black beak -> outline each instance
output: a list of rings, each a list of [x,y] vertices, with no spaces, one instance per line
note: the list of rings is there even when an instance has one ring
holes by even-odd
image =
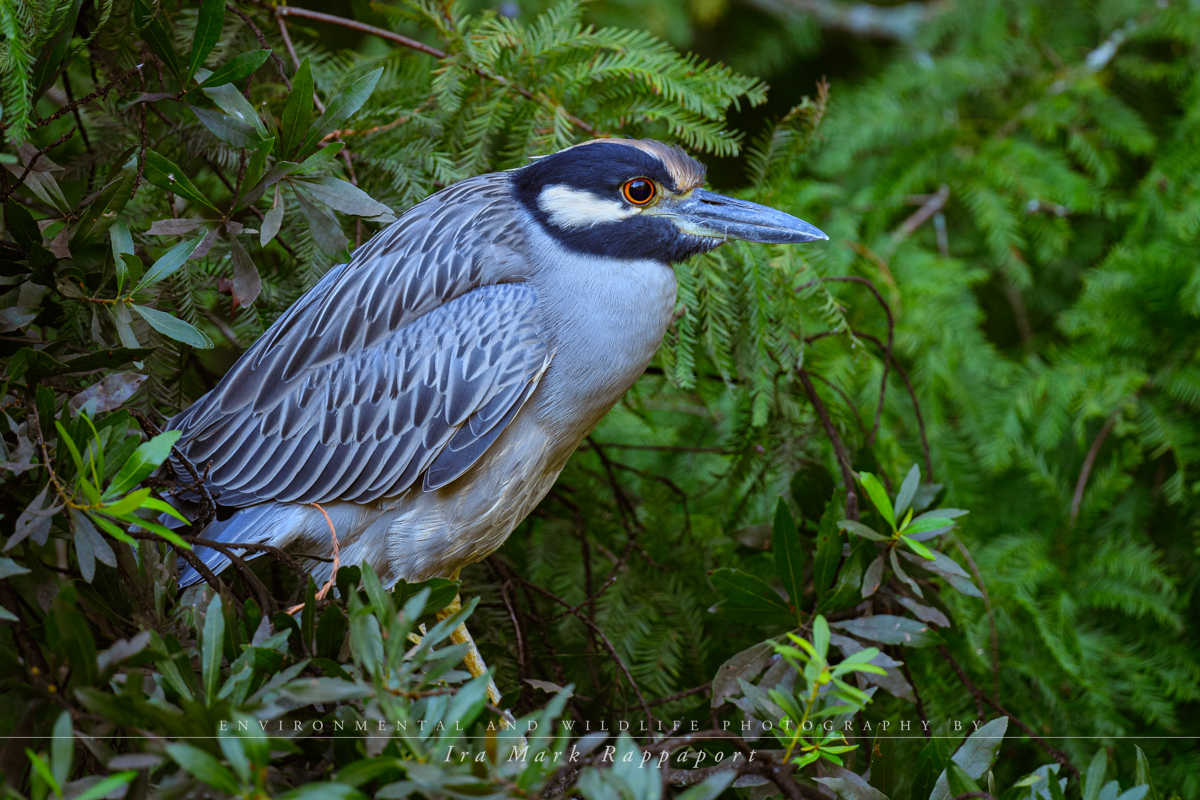
[[[828,236],[812,225],[796,217],[766,206],[717,194],[703,189],[695,189],[689,198],[678,203],[670,213],[681,230],[695,235],[762,243],[795,243],[828,240]]]

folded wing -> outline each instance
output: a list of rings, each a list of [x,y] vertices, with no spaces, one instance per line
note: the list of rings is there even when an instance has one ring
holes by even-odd
[[[364,503],[400,494],[419,482],[426,491],[446,485],[472,466],[503,431],[529,397],[549,359],[533,288],[523,283],[483,284],[488,260],[517,259],[516,232],[506,211],[503,185],[457,186],[418,206],[356,253],[350,264],[336,267],[265,332],[214,390],[168,423],[183,432],[179,447],[197,466],[211,465],[210,482],[222,506],[242,507],[266,501],[312,503],[345,500]]]

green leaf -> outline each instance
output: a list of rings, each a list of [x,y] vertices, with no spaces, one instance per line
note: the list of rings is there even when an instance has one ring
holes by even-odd
[[[8,231],[24,253],[31,253],[34,244],[40,245],[42,241],[42,236],[39,228],[29,211],[13,199],[9,199],[6,204]]]
[[[1147,758],[1144,752],[1140,747],[1135,745],[1136,757],[1136,767],[1135,780],[1137,785],[1144,785],[1149,787],[1148,792],[1146,796],[1147,800],[1158,800],[1158,796],[1152,780],[1152,771]]]
[[[950,797],[956,797],[961,795],[980,791],[980,787],[961,767],[952,762],[947,769],[948,792]]]
[[[880,586],[882,582],[883,573],[885,562],[883,554],[880,554],[872,561],[864,573],[861,588],[861,594],[864,599],[873,596]]]
[[[137,170],[136,158],[130,157],[125,164],[114,172],[95,197],[81,213],[69,241],[69,247],[73,251],[84,245],[91,237],[102,235],[114,222],[115,216],[124,209],[130,198],[136,178]],[[133,252],[130,240],[128,253]]]
[[[225,625],[220,594],[215,594],[208,604],[204,620],[201,660],[202,674],[206,705],[211,707],[215,704],[220,681],[220,668],[222,659]]]
[[[217,138],[235,147],[242,148],[255,148],[262,138],[253,127],[229,115],[210,111],[194,106],[189,107],[205,127]]]
[[[885,644],[902,645],[917,647],[935,644],[940,639],[927,624],[904,617],[880,614],[868,617],[846,620],[833,623],[833,627],[843,630],[857,637]]]
[[[902,533],[910,535],[932,531],[950,527],[954,525],[953,520],[943,517],[924,517],[920,519],[912,521],[902,529]]]
[[[134,0],[135,18],[139,20],[139,25],[141,36],[151,49],[163,62],[179,82],[181,86],[186,84],[183,70],[177,54],[174,49],[171,35],[161,21],[152,15],[143,0]]]
[[[319,783],[309,783],[278,796],[275,800],[364,800],[365,796],[354,788],[344,784],[330,781]]]
[[[193,746],[182,743],[167,744],[165,749],[171,758],[190,774],[212,787],[228,794],[240,795],[240,787],[234,775],[211,755]]]
[[[178,549],[185,549],[189,550],[193,549],[190,544],[181,539],[177,534],[156,521],[136,518],[128,519],[125,520],[139,525],[147,530],[160,536],[174,547]]]
[[[714,586],[725,599],[721,606],[721,611],[744,617],[761,619],[764,615],[769,619],[783,620],[789,622],[794,621],[794,614],[774,589],[757,577],[735,569],[721,568],[713,572],[711,579]]]
[[[62,797],[62,791],[49,768],[41,758],[29,748],[25,748],[25,752],[32,765],[34,772],[48,785],[55,795]]]
[[[896,496],[894,515],[897,520],[903,519],[904,515],[910,508],[920,483],[920,469],[915,463],[906,476]]]
[[[57,366],[44,375],[58,375],[88,372],[104,367],[114,369],[130,362],[145,359],[155,352],[153,349],[141,348],[137,349],[119,348],[108,348],[90,354],[79,356]]]
[[[836,485],[828,470],[820,464],[806,467],[794,474],[791,483],[791,491],[804,519],[815,526],[823,516],[826,506],[835,493]]]
[[[281,157],[290,158],[295,155],[312,118],[314,89],[309,57],[305,57],[292,80],[292,87],[287,98],[280,123],[280,146],[279,153]]]
[[[172,192],[192,202],[208,208],[214,211],[219,211],[195,186],[183,171],[171,161],[153,150],[146,150],[145,167],[144,173],[146,180],[155,185]]]
[[[817,655],[820,659],[824,660],[827,658],[831,635],[829,625],[824,616],[818,614],[813,621],[813,633],[812,642]]]
[[[240,54],[212,72],[200,85],[203,89],[212,88],[243,80],[258,69],[267,59],[272,51],[263,49]]]
[[[136,304],[131,307],[138,312],[149,325],[160,333],[170,338],[200,349],[210,349],[214,346],[212,340],[204,333],[190,324],[168,313]]]
[[[852,520],[842,520],[837,523],[839,528],[855,535],[874,541],[888,541],[890,537],[882,535],[865,525]]]
[[[910,793],[911,800],[924,800],[931,796],[947,761],[940,748],[942,741],[936,738],[927,743],[918,756],[912,780],[912,789]]]
[[[202,89],[203,93],[213,101],[218,107],[235,120],[242,123],[257,132],[258,136],[252,139],[256,143],[262,139],[267,138],[267,130],[258,114],[242,94],[235,86],[226,84],[218,87],[207,87]]]
[[[69,711],[63,711],[57,719],[53,729],[53,737],[51,743],[50,768],[58,785],[65,785],[70,775],[74,750],[74,739],[72,718]]]
[[[282,197],[280,185],[276,184],[271,208],[265,215],[260,230],[260,246],[265,248],[270,241],[277,235],[282,223],[285,209],[285,203]]]
[[[140,507],[150,509],[161,513],[165,513],[186,524],[190,524],[189,520],[175,508],[166,502],[154,497],[147,497],[143,501]]]
[[[323,253],[336,260],[344,259],[349,242],[335,219],[322,207],[315,204],[301,192],[295,192],[301,213],[307,222],[314,242]]]
[[[870,785],[886,796],[893,794],[897,789],[895,745],[895,740],[884,732],[880,731],[875,738],[871,760]]]
[[[121,294],[124,279],[127,273],[122,256],[126,254],[134,254],[134,244],[130,230],[124,221],[118,220],[109,229],[110,242],[118,281],[117,294]]]
[[[300,187],[319,201],[325,203],[331,208],[342,213],[365,217],[375,217],[383,215],[390,215],[391,211],[388,207],[376,201],[360,189],[345,181],[331,177],[323,177],[312,180],[294,181],[293,186]]]
[[[155,283],[168,277],[180,268],[200,245],[204,238],[204,233],[191,240],[186,240],[174,246],[152,264],[138,284],[131,291],[131,295],[136,293]]]
[[[225,11],[225,0],[202,0],[197,20],[197,24],[193,39],[189,64],[184,83],[186,85],[211,52],[220,39],[223,27]]]
[[[836,490],[833,500],[827,504],[819,525],[813,571],[813,582],[818,602],[822,602],[837,573],[842,556],[842,539],[837,524],[838,519],[844,516],[844,503],[842,491]]]
[[[60,73],[65,59],[70,51],[81,7],[81,0],[72,0],[62,18],[57,21],[56,34],[40,48],[39,56],[32,68],[29,82],[33,89],[30,100],[35,103],[50,86]]]
[[[800,540],[798,530],[786,503],[781,497],[777,502],[772,535],[772,547],[775,552],[776,568],[797,615],[799,615],[803,600],[805,551]]]
[[[1083,778],[1082,791],[1083,800],[1098,800],[1104,781],[1107,769],[1107,752],[1105,748],[1100,747],[1091,761]]]
[[[94,524],[82,511],[71,509],[71,517],[74,529],[74,539],[81,572],[86,582],[91,583],[94,577],[95,568],[94,561],[98,560],[110,567],[116,567],[117,561],[112,549],[97,530]]]
[[[986,723],[968,737],[951,759],[952,764],[962,769],[966,776],[972,781],[980,779],[990,767],[994,764],[1008,726],[1008,717],[1000,717]],[[950,785],[947,772],[942,771],[930,796],[930,800],[947,800],[960,794],[953,791]]]
[[[369,98],[384,70],[379,68],[357,80],[345,89],[335,94],[327,106],[325,111],[309,128],[299,152],[302,154],[340,126],[364,105]]]
[[[323,146],[314,153],[308,157],[291,172],[292,175],[301,175],[313,173],[330,164],[345,147],[343,142],[333,142]]]
[[[236,236],[231,235],[229,239],[231,248],[231,258],[233,266],[233,295],[242,306],[250,306],[258,296],[261,290],[261,279],[256,266],[253,260],[242,245]]]
[[[84,790],[73,798],[73,800],[99,800],[120,787],[128,785],[139,773],[135,770],[126,770],[108,776]]]
[[[875,476],[868,472],[859,472],[858,477],[860,482],[874,506],[886,523],[894,529],[896,525],[896,517],[890,500],[884,487]]]
[[[116,497],[124,494],[136,486],[164,462],[171,453],[171,449],[181,436],[181,432],[176,430],[163,432],[142,444],[137,449],[126,461],[103,495],[106,498]]]
[[[693,786],[674,796],[676,800],[715,800],[732,785],[733,781],[738,777],[735,770],[726,770],[711,775],[698,785]]]
[[[242,185],[245,188],[250,188],[255,186],[261,178],[265,169],[267,159],[273,150],[275,143],[275,137],[269,137],[257,144],[248,162]],[[238,207],[242,205],[241,200]]]
[[[150,488],[146,487],[135,491],[129,494],[117,501],[106,505],[101,508],[101,512],[114,516],[120,516],[131,513],[142,507],[142,502],[149,498]]]
[[[933,561],[937,560],[934,552],[927,547],[905,535],[901,535],[900,540],[906,545],[923,558]]]

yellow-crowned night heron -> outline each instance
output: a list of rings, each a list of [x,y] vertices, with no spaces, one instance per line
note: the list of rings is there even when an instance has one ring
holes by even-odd
[[[451,575],[494,552],[547,492],[579,443],[642,373],[659,346],[675,308],[676,282],[671,265],[733,239],[788,244],[827,239],[820,230],[786,213],[706,191],[704,166],[681,151],[657,142],[609,139],[569,148],[516,170],[470,178],[429,197],[353,253],[350,263],[335,267],[272,325],[210,392],[168,424],[183,433],[178,445],[193,463],[212,465],[209,480],[221,511],[203,535],[223,542],[271,544],[317,555],[331,555],[331,525],[340,543],[342,563],[369,562],[386,584]],[[198,550],[205,563],[216,572],[229,564],[218,552]],[[180,576],[181,587],[202,579],[190,566]],[[330,564],[313,562],[318,583],[329,577]]]

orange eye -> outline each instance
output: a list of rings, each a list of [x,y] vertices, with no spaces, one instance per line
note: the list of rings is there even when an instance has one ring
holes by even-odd
[[[637,178],[628,181],[623,185],[622,190],[623,195],[627,201],[636,206],[644,206],[650,203],[656,197],[657,191],[655,184],[650,180],[643,178]]]

